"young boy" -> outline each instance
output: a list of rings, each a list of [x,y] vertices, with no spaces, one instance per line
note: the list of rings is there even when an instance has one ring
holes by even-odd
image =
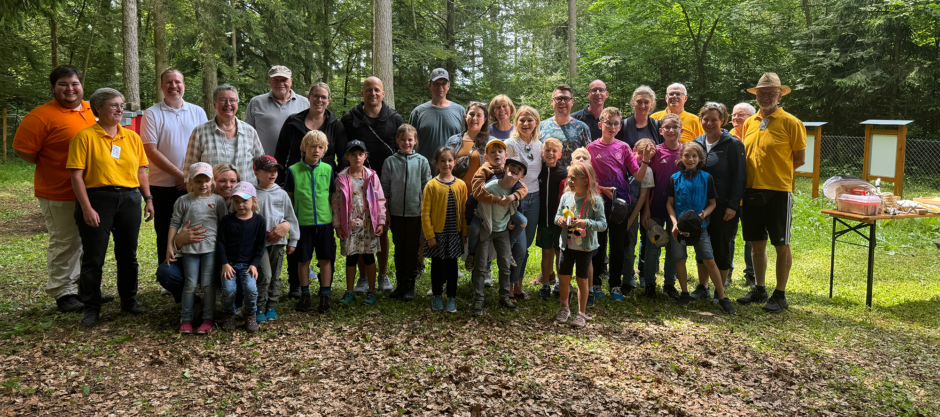
[[[502,178],[507,160],[506,146],[500,139],[491,139],[484,148],[484,157],[486,161],[475,173],[471,182],[471,192],[466,206],[467,222],[470,226],[468,236],[468,254],[466,263],[469,269],[475,267],[475,255],[481,224],[481,220],[474,214],[479,203],[498,204],[505,207],[514,202],[521,202],[528,192],[527,187],[520,181],[513,186],[509,195],[503,198],[499,198],[486,190],[485,186],[490,180]],[[517,207],[517,211],[511,216],[512,226],[510,236],[510,242],[515,242],[524,231],[527,221],[521,213],[522,207]]]
[[[538,229],[535,241],[537,246],[542,249],[540,298],[547,301],[551,293],[550,285],[555,281],[554,269],[557,264],[559,256],[558,243],[562,228],[553,222],[562,192],[560,186],[561,182],[567,178],[567,170],[562,166],[558,162],[562,154],[562,144],[558,139],[550,138],[543,143],[542,152],[542,159],[543,163],[538,179],[540,191],[539,198],[540,210],[538,222]]]
[[[279,300],[281,285],[281,269],[285,252],[290,255],[294,252],[300,237],[299,227],[288,193],[275,183],[279,171],[282,167],[272,156],[263,155],[253,159],[253,169],[258,182],[256,190],[260,214],[265,218],[267,234],[257,285],[258,292],[257,301],[257,321],[261,323],[276,319],[275,306]]]
[[[335,174],[331,165],[320,161],[328,147],[328,140],[322,132],[313,129],[304,136],[301,145],[302,160],[288,168],[285,189],[290,197],[299,226],[299,238],[295,252],[298,263],[298,273],[301,289],[301,296],[296,305],[296,311],[307,312],[311,305],[308,273],[311,260],[315,250],[320,271],[319,305],[317,309],[320,314],[329,312],[332,280],[332,266],[336,251],[332,223],[331,198],[335,189],[334,180]]]

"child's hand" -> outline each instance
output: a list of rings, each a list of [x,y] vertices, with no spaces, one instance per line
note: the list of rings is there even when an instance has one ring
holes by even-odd
[[[730,221],[736,214],[736,210],[728,208],[727,207],[724,215],[723,218],[724,221]]]
[[[250,265],[252,266],[249,266],[248,271],[252,278],[257,279],[258,275],[257,269],[254,265]]]
[[[587,223],[585,219],[577,219],[579,220],[574,220],[571,226],[572,227],[578,229],[584,229],[587,227]]]
[[[601,192],[611,200],[613,200],[613,190],[615,190],[615,188],[611,187],[599,187]]]
[[[641,226],[645,229],[649,229],[649,223],[650,217],[649,210],[644,210],[642,214],[641,221]]]
[[[290,255],[294,252],[296,248],[292,246],[288,246],[287,251],[286,249],[286,254],[289,255]]]
[[[337,227],[335,230],[338,237],[342,240],[348,239],[347,238],[348,236],[343,231],[340,227]]]
[[[705,219],[707,217],[707,213],[706,215],[705,211],[703,211],[699,214],[700,218]]]
[[[674,240],[678,240],[679,230],[677,226],[674,223],[671,233]]]
[[[561,227],[567,227],[567,221],[565,217],[560,217],[556,220],[556,224]]]
[[[651,159],[655,156],[656,150],[655,146],[651,145],[647,145],[647,146],[644,152],[644,156],[643,160],[647,161],[651,161]]]
[[[508,230],[514,230],[514,229],[516,226],[511,222],[509,222],[507,226]]]
[[[379,237],[383,234],[384,229],[383,225],[378,225],[375,232],[374,236]]]
[[[436,238],[432,238],[427,240],[427,245],[428,243],[429,248],[433,248],[437,246],[438,244]]]
[[[498,203],[496,203],[503,207],[504,207],[508,206],[511,202],[511,200],[504,196],[502,197],[501,197]]]
[[[175,252],[173,247],[173,243],[171,242],[168,246],[166,254],[166,258],[165,261],[168,267],[170,264],[170,262],[174,262],[177,260],[175,256]]]
[[[233,279],[235,274],[235,272],[233,268],[228,264],[224,264],[222,268],[222,274],[224,279],[229,280]]]
[[[279,241],[286,236],[289,230],[289,222],[283,222],[278,225],[268,232],[266,240],[272,243]]]

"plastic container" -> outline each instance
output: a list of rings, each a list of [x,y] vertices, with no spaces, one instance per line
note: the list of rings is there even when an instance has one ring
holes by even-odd
[[[882,201],[879,196],[864,196],[848,194],[843,194],[838,199],[838,210],[840,211],[870,216],[879,214]]]

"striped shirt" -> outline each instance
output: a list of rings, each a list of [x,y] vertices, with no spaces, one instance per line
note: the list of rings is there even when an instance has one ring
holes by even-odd
[[[197,162],[205,162],[213,166],[222,163],[230,163],[235,166],[241,180],[256,184],[257,180],[253,171],[253,158],[264,155],[264,151],[256,130],[248,124],[236,118],[237,130],[236,138],[226,139],[225,133],[221,130],[214,119],[195,127],[189,141],[183,166],[184,173],[188,177],[189,166]]]

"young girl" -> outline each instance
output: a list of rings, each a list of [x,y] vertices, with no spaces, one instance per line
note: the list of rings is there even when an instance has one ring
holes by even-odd
[[[375,289],[375,255],[380,249],[380,241],[386,221],[385,199],[379,179],[374,171],[364,166],[368,153],[363,142],[356,139],[348,143],[344,157],[351,165],[338,174],[335,181],[336,190],[331,203],[333,214],[332,222],[341,243],[341,255],[346,256],[346,278],[347,290],[340,302],[349,305],[355,297],[353,292],[357,267],[361,255],[367,270],[368,288],[364,301],[368,304],[375,304],[377,300]]]
[[[682,147],[679,160],[675,163],[684,169],[672,175],[669,180],[666,191],[668,197],[666,208],[673,226],[671,232],[673,239],[673,254],[676,264],[676,273],[682,291],[677,303],[684,306],[688,304],[692,299],[688,291],[686,263],[687,256],[686,243],[682,238],[678,225],[677,217],[688,210],[698,214],[701,219],[701,234],[697,242],[693,243],[697,257],[701,258],[715,287],[715,293],[723,310],[728,313],[734,313],[734,308],[724,292],[723,284],[715,261],[707,228],[710,215],[716,206],[717,193],[713,177],[701,170],[705,165],[704,149],[697,142],[687,142]]]
[[[233,189],[232,205],[235,212],[225,215],[220,222],[217,240],[217,251],[222,267],[222,281],[223,298],[222,303],[224,316],[222,328],[233,331],[235,327],[232,317],[234,310],[234,300],[238,287],[242,290],[244,306],[243,314],[246,319],[247,332],[257,332],[259,328],[256,318],[257,288],[258,269],[265,249],[266,229],[266,221],[261,215],[257,214],[258,208],[256,191],[253,185],[247,182],[240,182]]]
[[[560,323],[566,322],[570,316],[568,301],[573,266],[577,265],[578,303],[578,313],[571,323],[582,328],[591,317],[586,314],[587,301],[589,289],[588,269],[591,262],[592,252],[598,247],[597,232],[606,230],[607,226],[604,211],[603,200],[598,190],[593,169],[589,164],[573,161],[568,170],[568,176],[565,194],[561,197],[555,217],[555,223],[564,229],[559,241],[561,252],[558,274],[561,285],[561,306],[555,320]]]
[[[440,174],[429,182],[423,191],[422,208],[422,226],[425,238],[424,255],[431,258],[432,306],[432,310],[445,310],[451,313],[456,313],[456,299],[458,272],[457,260],[463,255],[463,245],[467,238],[467,227],[464,220],[464,212],[468,191],[465,183],[453,175],[452,171],[455,164],[456,153],[452,147],[445,146],[438,149],[434,154],[433,161]],[[442,297],[445,281],[447,289],[447,299],[445,307]]]
[[[182,268],[184,279],[182,300],[180,333],[189,334],[193,332],[192,328],[194,295],[198,283],[204,287],[203,321],[197,330],[197,334],[205,334],[212,329],[216,294],[213,276],[215,265],[215,242],[219,221],[227,212],[224,198],[214,193],[213,171],[209,163],[199,162],[192,165],[189,170],[190,176],[187,186],[188,194],[178,199],[175,203],[169,231],[166,264],[176,261],[174,243],[179,228],[188,223],[194,225],[201,224],[206,231],[204,240],[183,245],[179,253],[187,255],[182,257]]]

